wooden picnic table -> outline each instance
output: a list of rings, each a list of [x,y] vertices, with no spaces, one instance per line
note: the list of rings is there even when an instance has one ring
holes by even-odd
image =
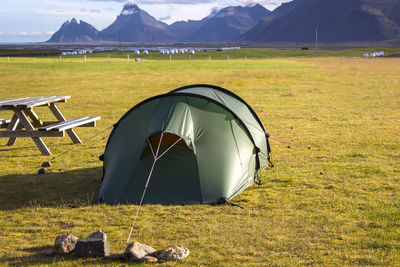
[[[102,117],[81,117],[69,120],[66,119],[56,105],[59,102],[65,102],[72,97],[70,96],[49,96],[47,97],[29,97],[5,100],[0,101],[0,112],[4,110],[9,110],[14,112],[13,118],[4,119],[0,119],[0,128],[5,128],[5,130],[0,130],[0,137],[10,138],[9,139],[6,146],[12,146],[18,137],[28,137],[32,139],[43,155],[51,155],[50,151],[42,139],[42,137],[64,137],[66,132],[74,143],[83,143],[72,128],[77,127],[96,127],[96,121]],[[57,120],[58,121],[42,121],[34,111],[35,107],[48,107]]]

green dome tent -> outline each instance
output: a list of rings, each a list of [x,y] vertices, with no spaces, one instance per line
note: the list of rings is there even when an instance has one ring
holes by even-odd
[[[168,93],[147,99],[130,109],[116,124],[108,140],[103,158],[104,164],[103,169],[104,175],[98,198],[99,202],[111,204],[126,203],[194,204],[223,202],[232,198],[251,185],[257,180],[261,172],[268,164],[270,150],[268,137],[261,122],[251,107],[239,97],[226,89],[210,85],[191,85],[174,90]]]

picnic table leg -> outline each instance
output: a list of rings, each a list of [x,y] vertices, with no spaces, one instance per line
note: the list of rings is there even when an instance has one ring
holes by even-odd
[[[39,127],[43,126],[43,122],[39,119],[38,115],[34,112],[33,108],[30,108],[26,110],[27,115],[30,117],[33,123],[33,126],[38,127]]]
[[[66,120],[66,119],[62,114],[61,112],[55,104],[56,103],[50,103],[49,107],[52,112],[59,122],[67,121]],[[77,143],[82,144],[82,142],[77,135],[73,129],[70,129],[66,130],[67,133],[73,142],[73,143]]]
[[[15,131],[16,129],[20,127],[20,121],[17,115],[15,114],[14,114],[8,127],[7,126],[7,130],[11,131]],[[15,145],[14,144],[16,140],[16,137],[10,137],[6,145],[9,146]]]
[[[19,119],[26,130],[30,130],[34,131],[35,129],[31,123],[27,118],[27,116],[24,111],[20,110],[22,111],[16,111],[15,113]],[[40,137],[32,137],[32,139],[43,155],[51,155],[51,153],[47,146],[46,145]]]

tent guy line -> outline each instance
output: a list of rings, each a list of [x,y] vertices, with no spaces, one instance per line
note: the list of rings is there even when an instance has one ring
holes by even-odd
[[[159,156],[158,155],[159,151],[162,141],[164,133],[161,133],[161,136],[158,145],[156,153],[154,153],[150,139],[147,139],[148,144],[151,150],[154,160],[144,188],[139,205],[137,210],[132,224],[130,230],[126,243],[128,244],[130,240],[136,221],[143,202],[144,197],[146,192],[156,163],[158,159],[159,159],[164,155],[173,147],[180,141],[182,140],[182,136],[176,141],[165,151]]]

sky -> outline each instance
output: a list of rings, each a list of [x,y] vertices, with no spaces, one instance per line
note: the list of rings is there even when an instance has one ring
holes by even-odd
[[[48,40],[53,33],[58,30],[65,21],[70,20],[75,17],[78,21],[82,20],[92,25],[100,31],[110,25],[120,13],[125,3],[129,2],[133,2],[154,17],[168,24],[181,20],[195,19],[201,19],[210,14],[212,10],[232,5],[240,5],[244,6],[258,3],[270,10],[274,9],[284,2],[288,2],[292,0],[200,0],[196,1],[184,0],[72,0],[1,0],[0,11],[0,43],[40,42]]]

